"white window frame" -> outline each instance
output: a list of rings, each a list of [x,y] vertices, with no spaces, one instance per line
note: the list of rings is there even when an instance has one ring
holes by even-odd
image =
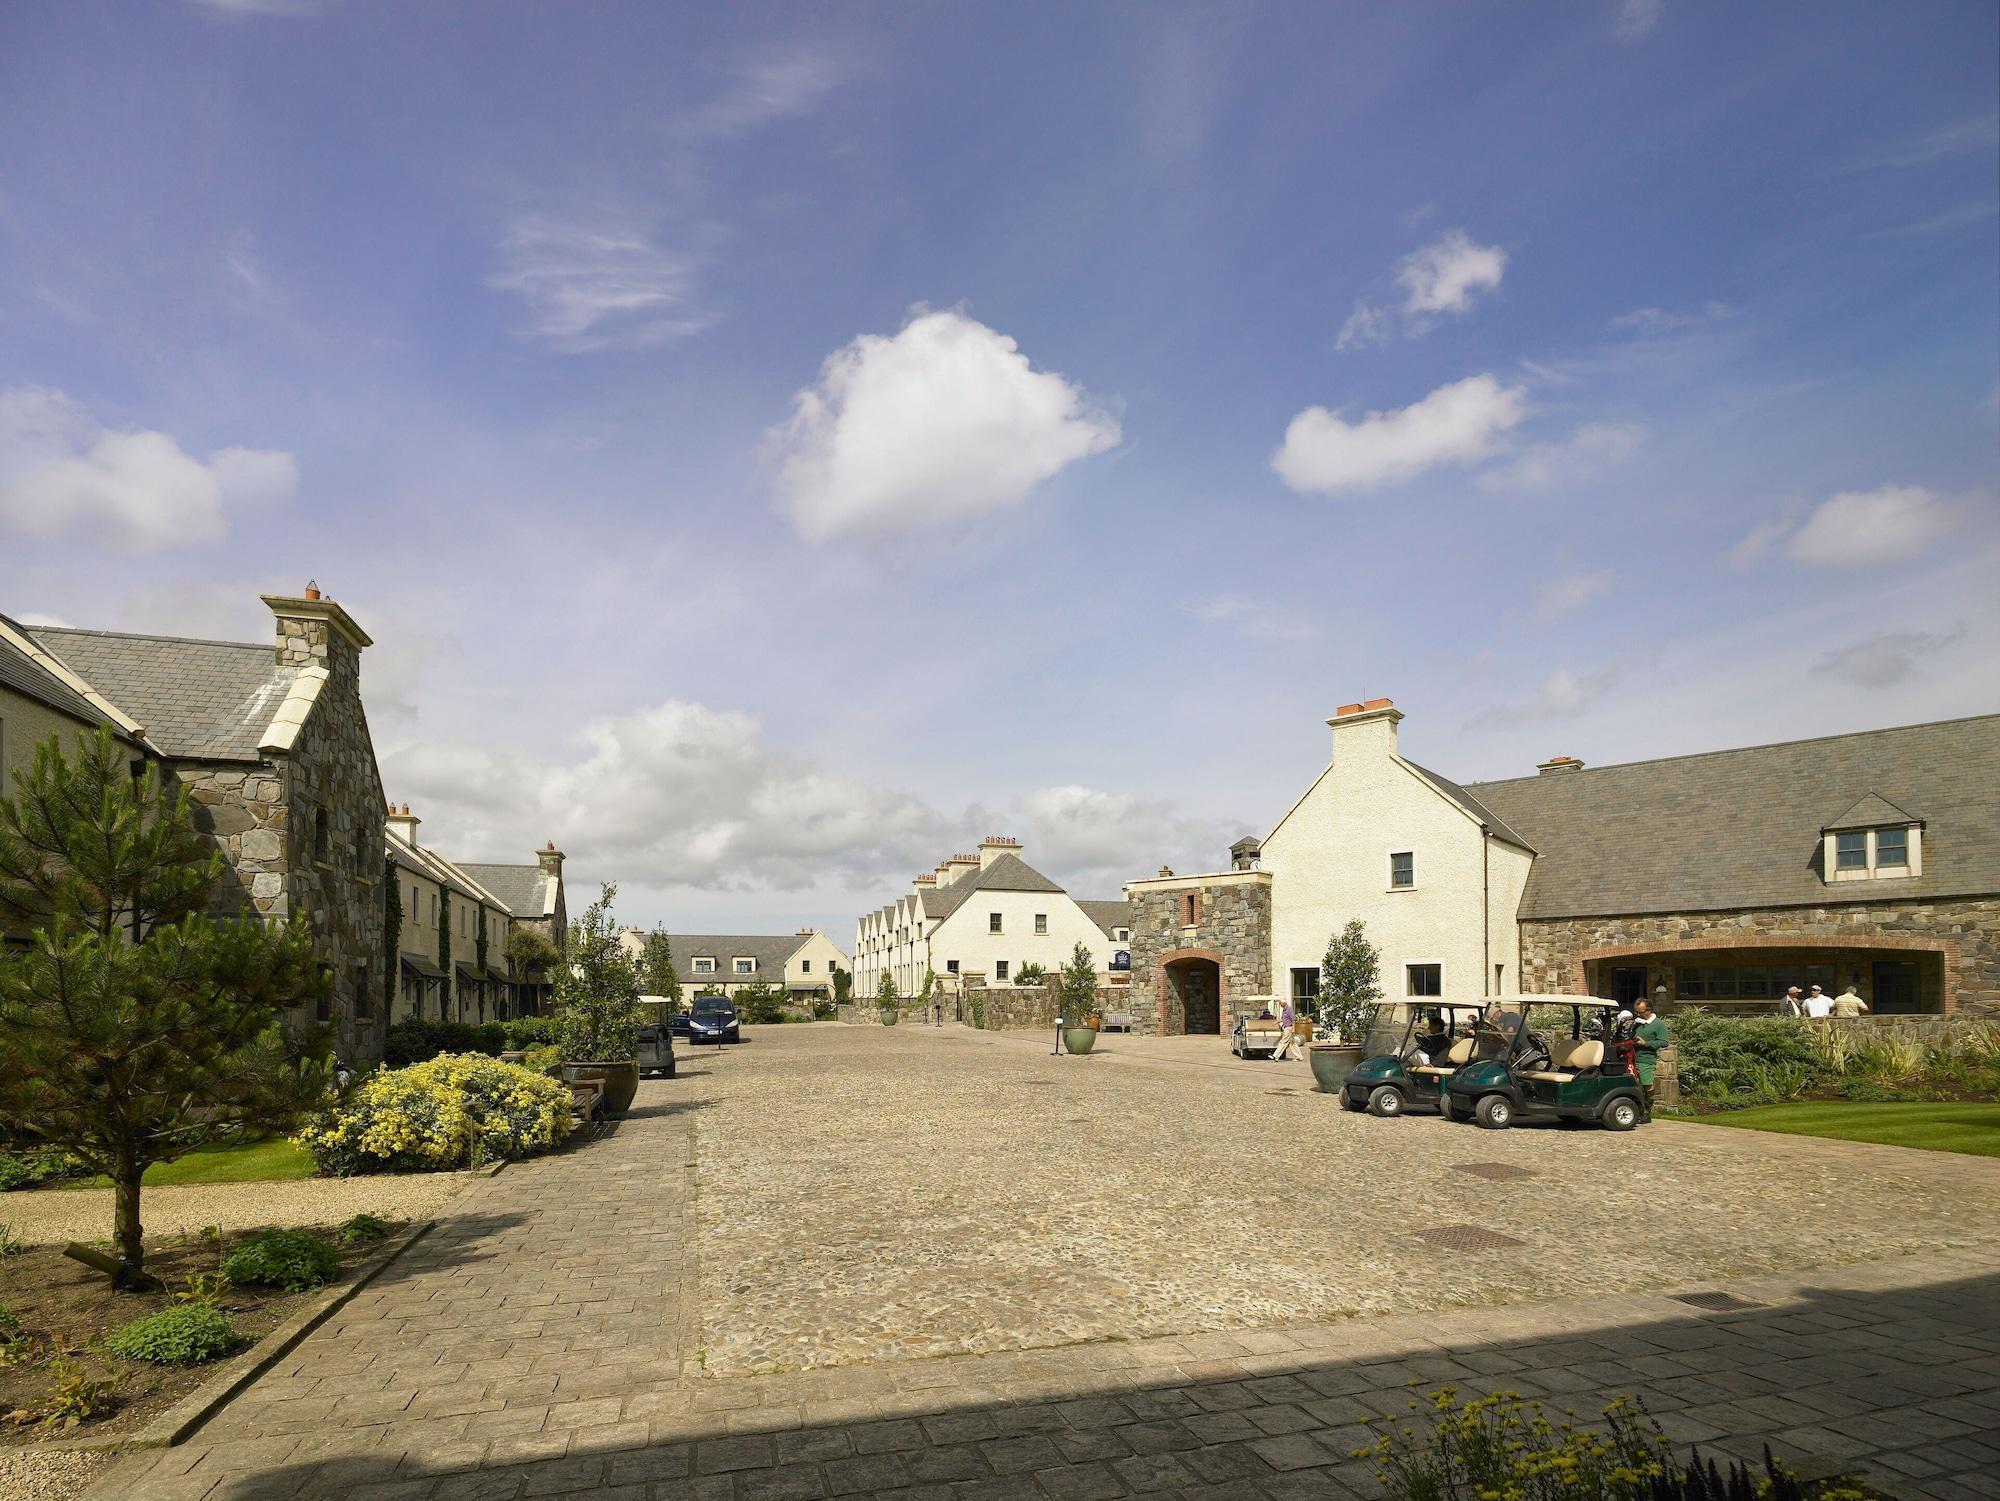
[[[732,974],[736,976],[753,976],[757,971],[757,962],[754,957],[740,956],[732,956]]]
[[[1447,994],[1447,979],[1445,962],[1440,959],[1421,957],[1404,961],[1405,983],[1404,1000],[1440,1000]],[[1419,996],[1410,990],[1410,969],[1423,966],[1434,966],[1438,969],[1439,983],[1438,993],[1434,996]]]
[[[1891,880],[1908,879],[1920,876],[1923,869],[1922,824],[1892,824],[1864,829],[1827,830],[1823,836],[1823,863],[1825,884],[1835,884],[1866,880]],[[1879,835],[1889,831],[1900,831],[1906,834],[1906,864],[1884,865],[1879,861]],[[1844,869],[1838,863],[1840,836],[1859,833],[1865,836],[1866,861],[1864,866]]]
[[[1034,918],[1034,936],[1047,936],[1049,930],[1047,913],[1035,913]]]
[[[1004,917],[1002,912],[989,912],[989,926],[987,931],[991,935],[996,935],[1004,933]]]
[[[1130,929],[1123,927],[1114,927],[1112,931],[1112,938],[1115,943],[1130,943]]]
[[[1418,880],[1416,861],[1416,851],[1412,848],[1403,848],[1385,852],[1385,890],[1391,893],[1401,893],[1418,889]],[[1395,881],[1395,861],[1398,856],[1405,856],[1409,857],[1411,878],[1409,884],[1398,886]]]
[[[701,956],[692,958],[692,973],[713,975],[716,970],[716,959],[708,956]]]
[[[994,964],[994,979],[999,980],[1009,980],[1009,973],[1010,961],[1006,959],[995,959]]]

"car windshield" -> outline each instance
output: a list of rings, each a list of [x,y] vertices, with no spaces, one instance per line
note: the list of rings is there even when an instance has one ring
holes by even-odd
[[[709,997],[711,998],[697,998],[694,1003],[694,1012],[698,1015],[709,1015],[726,1012],[732,1009],[726,999]]]

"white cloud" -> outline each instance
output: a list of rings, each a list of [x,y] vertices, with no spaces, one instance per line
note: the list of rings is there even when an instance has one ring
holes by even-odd
[[[1628,459],[1645,438],[1645,429],[1637,424],[1596,423],[1583,425],[1566,442],[1533,444],[1508,463],[1482,473],[1476,482],[1484,491],[1541,490],[1578,483]]]
[[[1910,168],[1968,151],[1991,152],[2000,142],[2000,114],[1989,113],[1963,119],[1925,133],[1884,144],[1844,162],[1837,170],[1851,172]]]
[[[199,9],[232,16],[274,15],[299,16],[311,14],[318,10],[314,0],[190,0]]]
[[[1400,331],[1412,336],[1427,332],[1439,315],[1467,313],[1471,308],[1475,293],[1499,286],[1508,260],[1500,247],[1476,245],[1461,229],[1453,229],[1401,259],[1394,274],[1402,290]],[[1336,339],[1336,349],[1343,351],[1387,344],[1398,331],[1398,314],[1379,298],[1365,297],[1357,301]]]
[[[1201,603],[1182,606],[1185,613],[1202,622],[1226,627],[1249,639],[1265,641],[1301,641],[1315,638],[1319,633],[1316,624],[1286,608],[1267,601],[1233,596],[1221,596]]]
[[[1655,29],[1663,15],[1663,0],[1619,0],[1614,17],[1614,30],[1619,37],[1627,42],[1639,40]]]
[[[218,541],[226,534],[230,507],[277,504],[289,500],[298,485],[297,464],[290,453],[229,447],[200,460],[183,451],[173,437],[158,431],[119,431],[101,427],[79,403],[58,390],[22,386],[0,394],[0,522],[36,539],[75,535],[114,551],[134,554]]]
[[[71,622],[57,615],[43,612],[25,611],[16,614],[14,618],[21,625],[32,628],[71,629],[75,628]]]
[[[714,319],[698,302],[694,259],[660,248],[643,228],[615,219],[570,223],[532,215],[517,222],[500,245],[501,265],[487,280],[490,287],[522,297],[531,317],[521,333],[565,352],[652,348],[707,327]]]
[[[1352,423],[1339,412],[1316,406],[1294,416],[1271,466],[1294,491],[1332,494],[1405,482],[1437,464],[1473,464],[1498,450],[1500,436],[1520,422],[1528,412],[1524,389],[1504,386],[1490,374],[1477,375],[1437,389],[1408,408],[1372,412]]]
[[[1813,673],[1834,677],[1858,687],[1876,689],[1895,687],[1920,672],[1929,659],[1957,644],[1966,634],[1962,628],[1947,633],[1891,631],[1821,654],[1812,669]]]
[[[1405,290],[1404,312],[1415,315],[1465,312],[1470,309],[1474,293],[1499,286],[1507,261],[1506,253],[1497,246],[1480,246],[1471,241],[1462,230],[1452,230],[1436,241],[1410,254],[1400,265],[1396,277]]]
[[[1838,493],[1818,507],[1790,539],[1787,550],[1797,562],[1849,568],[1905,560],[1921,554],[1949,530],[1954,517],[1930,490],[1913,486],[1886,485],[1870,491]]]
[[[1729,548],[1725,554],[1726,561],[1735,569],[1747,569],[1761,562],[1775,551],[1795,529],[1801,507],[1794,501],[1778,516],[1759,523]]]
[[[1540,591],[1535,610],[1536,619],[1547,623],[1574,613],[1610,594],[1616,582],[1616,576],[1610,569],[1591,572],[1570,574],[1551,581]]]
[[[1149,876],[1163,860],[1181,870],[1225,868],[1229,843],[1246,831],[1242,827],[1182,813],[1170,804],[1071,784],[1038,789],[1019,799],[1019,833],[1031,864],[1063,881],[1073,897],[1116,899],[1124,881]]]
[[[1614,664],[1587,675],[1580,675],[1568,669],[1555,669],[1541,683],[1532,698],[1526,702],[1490,708],[1473,717],[1472,725],[1520,724],[1576,717],[1604,695],[1616,680],[1618,669]]]
[[[1357,302],[1336,339],[1336,349],[1343,351],[1353,348],[1363,348],[1386,344],[1395,332],[1393,318],[1386,309],[1366,301]]]
[[[1081,388],[1053,372],[1035,370],[1013,340],[958,311],[917,309],[895,336],[863,335],[825,360],[816,386],[797,393],[791,418],[768,435],[778,461],[777,489],[801,536],[816,543],[847,535],[940,525],[1020,504],[1036,487],[1079,459],[1112,447],[1120,437],[1119,423]]]
[[[845,71],[831,56],[803,51],[762,60],[733,72],[733,87],[700,111],[692,124],[697,134],[733,136],[809,113],[827,93],[843,80]]]

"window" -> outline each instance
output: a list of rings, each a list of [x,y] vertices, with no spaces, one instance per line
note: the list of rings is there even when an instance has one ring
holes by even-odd
[[[1836,835],[1836,848],[1837,868],[1841,870],[1858,870],[1867,868],[1867,833],[1863,831],[1841,832]]]
[[[1290,970],[1291,997],[1296,1007],[1301,1003],[1311,1004],[1316,1002],[1319,992],[1321,972],[1318,968],[1297,967]]]
[[[1390,854],[1390,884],[1392,889],[1406,889],[1414,887],[1414,852],[1398,852]]]
[[[370,875],[371,869],[368,857],[369,853],[369,841],[366,828],[358,824],[353,831],[354,839],[354,859],[357,873],[365,877]]]
[[[1903,828],[1877,830],[1876,835],[1876,866],[1906,866],[1909,862],[1909,849],[1908,830]]]
[[[989,915],[989,933],[998,934],[1003,931],[1002,922],[1002,913],[992,911]]]
[[[313,855],[316,862],[324,864],[330,862],[330,839],[327,812],[323,809],[315,809],[313,823]]]
[[[1113,941],[1117,943],[1129,943],[1130,932],[1129,928],[1123,927],[1114,927],[1112,931]]]
[[[1048,932],[1048,918],[1046,913],[1037,913],[1034,917],[1034,933],[1039,936],[1045,936]]]
[[[715,974],[716,960],[712,957],[695,957],[693,961],[693,972],[697,974]]]
[[[356,965],[353,970],[354,1002],[354,1014],[357,1020],[370,1020],[373,1016],[373,1004],[369,981],[368,968],[364,965]]]
[[[1424,964],[1411,964],[1406,966],[1406,994],[1415,997],[1436,997],[1442,995],[1441,974],[1442,964],[1428,963]]]
[[[1195,926],[1198,920],[1199,906],[1199,897],[1197,892],[1188,892],[1182,894],[1182,926]]]
[[[1009,961],[1003,959],[994,961],[994,977],[999,980],[1006,980],[1009,976]]]
[[[947,961],[947,974],[956,975],[959,973],[959,961],[955,959]]]
[[[811,967],[812,963],[809,959],[801,960],[801,974],[807,974],[811,973]]]
[[[737,957],[733,959],[733,970],[736,975],[753,975],[757,966],[754,958]]]

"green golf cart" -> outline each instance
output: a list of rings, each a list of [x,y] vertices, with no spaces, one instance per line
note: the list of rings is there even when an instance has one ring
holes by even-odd
[[[1633,1068],[1634,1045],[1620,1035],[1618,1006],[1600,999],[1534,995],[1507,998],[1489,1006],[1476,1023],[1473,1059],[1453,1070],[1441,1093],[1441,1113],[1450,1121],[1471,1119],[1484,1128],[1498,1129],[1524,1122],[1589,1122],[1623,1132],[1651,1119],[1646,1097]],[[1558,1011],[1566,1025],[1544,1026],[1538,1012]]]
[[[1439,1109],[1444,1083],[1458,1067],[1474,1059],[1474,1026],[1488,1002],[1429,1002],[1413,1006],[1396,1050],[1364,1058],[1348,1076],[1340,1096],[1342,1107],[1350,1111],[1365,1110],[1378,1117],[1394,1117],[1414,1108]]]

